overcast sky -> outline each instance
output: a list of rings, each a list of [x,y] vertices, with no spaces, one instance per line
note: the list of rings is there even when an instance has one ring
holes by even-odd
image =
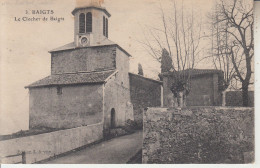
[[[1,32],[1,46],[0,50],[1,54],[1,114],[0,122],[1,126],[0,134],[4,134],[14,132],[23,129],[28,129],[29,115],[29,99],[28,90],[24,86],[50,75],[50,55],[48,51],[73,41],[74,35],[74,19],[71,11],[75,8],[76,0],[1,0],[1,20],[0,24]],[[132,55],[130,62],[130,72],[137,72],[137,64],[141,63],[143,67],[145,76],[153,78],[156,78],[160,65],[147,54],[138,40],[142,40],[143,34],[143,27],[148,26],[152,26],[156,27],[160,22],[160,9],[159,11],[160,2],[167,12],[173,4],[168,0],[105,0],[104,6],[112,15],[109,22],[109,39],[117,43]],[[25,10],[54,10],[53,16],[66,19],[59,23],[55,21],[39,22],[23,22],[15,21],[15,17],[33,17],[33,15],[27,15]],[[212,4],[212,0],[185,0],[189,3],[196,9],[199,9],[202,18],[206,18],[206,14],[210,11]],[[196,68],[211,68],[211,65],[203,63]],[[44,15],[35,15],[35,17],[43,17]]]

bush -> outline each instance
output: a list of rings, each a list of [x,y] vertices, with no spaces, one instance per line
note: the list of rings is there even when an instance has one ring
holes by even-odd
[[[139,130],[143,128],[143,122],[141,121],[134,121],[129,119],[129,120],[126,121],[126,126],[124,127],[134,130]]]

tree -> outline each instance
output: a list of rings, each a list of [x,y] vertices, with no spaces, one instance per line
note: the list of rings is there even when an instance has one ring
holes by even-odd
[[[142,65],[139,63],[138,66],[138,75],[144,76]]]
[[[215,15],[217,19],[214,24],[220,25],[221,24],[225,26],[220,26],[217,32],[216,36],[221,37],[228,37],[224,45],[224,48],[218,50],[221,59],[219,63],[225,64],[225,59],[231,62],[235,73],[231,76],[235,79],[242,83],[242,92],[243,106],[248,106],[248,88],[250,84],[250,80],[253,72],[252,69],[252,59],[254,55],[254,40],[253,27],[254,23],[253,14],[253,4],[248,3],[248,1],[240,0],[234,0],[230,3],[221,0],[217,5],[217,10]]]
[[[170,72],[173,68],[172,62],[172,58],[170,56],[168,51],[164,48],[162,51],[161,64],[161,73]]]
[[[171,17],[167,17],[162,7],[161,8],[161,15],[162,27],[151,28],[147,31],[150,38],[145,35],[145,41],[141,42],[149,54],[156,60],[161,63],[161,72],[169,71],[171,69],[174,75],[174,80],[172,90],[175,98],[183,99],[185,104],[186,97],[189,92],[191,86],[190,81],[190,73],[194,67],[196,58],[200,54],[199,47],[201,36],[201,22],[200,17],[194,17],[194,13],[193,9],[184,8],[184,4],[183,1],[180,7],[175,0],[173,2],[173,12]],[[182,106],[181,102],[178,106]]]
[[[230,85],[235,73],[230,57],[230,53],[228,53],[229,44],[228,44],[230,37],[230,36],[227,32],[219,33],[227,26],[227,22],[220,22],[218,12],[215,10],[213,10],[213,13],[209,15],[210,22],[210,26],[211,34],[210,33],[211,46],[209,54],[210,55],[204,58],[210,58],[214,65],[215,69],[220,70],[223,72],[223,80],[219,82],[219,88],[222,92],[222,106],[226,106],[226,91]]]

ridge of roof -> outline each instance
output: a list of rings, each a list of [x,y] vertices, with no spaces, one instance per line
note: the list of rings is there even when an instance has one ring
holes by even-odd
[[[93,71],[84,71],[70,72],[61,73],[51,74],[54,75],[60,75],[65,74],[63,75],[70,74],[85,74],[100,73],[109,72],[114,71],[118,71],[115,69],[105,69],[103,70],[99,71],[101,70]]]
[[[114,70],[99,71],[89,72],[67,73],[57,74],[53,74],[35,82],[25,87],[26,88],[34,88],[50,86],[66,85],[70,85],[89,84],[98,84],[105,83],[114,75],[118,72],[115,68]]]
[[[49,51],[50,53],[53,52],[67,50],[71,49],[84,48],[92,47],[101,46],[109,45],[113,45],[117,44],[112,41],[106,38],[105,39],[94,45],[87,46],[83,47],[77,47],[75,43],[76,42],[73,42],[66,44],[62,46]]]
[[[116,46],[121,50],[128,56],[131,57],[131,55],[125,50],[120,46],[112,41],[108,39],[106,39],[102,41],[98,44],[84,47],[77,47],[74,42],[72,42],[57,48],[49,51],[49,53],[51,53],[63,51],[76,49],[87,48],[101,47],[104,46],[111,46],[115,45]]]
[[[189,70],[192,76],[207,74],[222,74],[223,72],[224,71],[213,69],[187,69],[185,70],[174,72],[175,71],[171,72],[165,72],[161,74],[164,76],[169,76],[174,74],[175,73],[184,73],[184,74],[188,72]]]

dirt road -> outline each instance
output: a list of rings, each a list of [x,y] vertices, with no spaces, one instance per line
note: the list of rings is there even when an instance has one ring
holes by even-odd
[[[46,164],[123,164],[127,162],[132,157],[142,148],[142,132],[140,131],[133,134],[120,137],[112,139],[108,141],[105,141],[87,148],[77,152],[69,154],[65,156],[43,163]]]

